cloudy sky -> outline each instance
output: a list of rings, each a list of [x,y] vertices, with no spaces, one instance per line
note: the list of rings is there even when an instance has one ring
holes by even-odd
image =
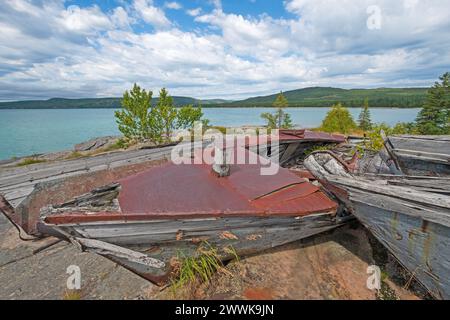
[[[92,97],[119,96],[135,82],[154,91],[166,86],[172,94],[205,98],[222,98],[235,99],[312,86],[330,86],[347,88],[396,87],[430,86],[442,72],[450,71],[450,0],[197,0],[4,0],[0,0],[0,100]]]

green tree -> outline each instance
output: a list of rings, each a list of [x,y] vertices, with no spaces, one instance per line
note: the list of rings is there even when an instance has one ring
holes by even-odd
[[[155,138],[157,138],[158,142],[170,142],[171,138],[171,135],[177,126],[177,116],[178,114],[174,104],[173,99],[165,88],[161,88],[159,98],[156,106],[152,110],[152,116],[149,120],[154,133],[156,133]]]
[[[286,113],[283,109],[289,106],[288,100],[285,97],[282,92],[280,92],[273,104],[273,108],[274,107],[278,109],[273,113],[264,113],[260,116],[267,121],[267,127],[271,129],[281,128],[284,129],[289,129],[293,127],[292,120],[290,114]]]
[[[434,86],[428,91],[427,98],[423,107],[416,120],[418,129],[421,134],[435,135],[444,134],[450,134],[450,126],[449,122],[450,116],[450,73],[448,72],[439,78],[440,82],[435,82]]]
[[[191,129],[196,121],[202,121],[204,127],[209,126],[209,120],[203,119],[203,114],[201,106],[195,107],[191,105],[183,106],[178,112],[174,105],[173,99],[165,88],[161,89],[160,96],[156,105],[151,106],[152,92],[143,90],[135,83],[131,91],[125,91],[122,101],[122,109],[115,112],[116,122],[118,123],[119,129],[126,138],[139,140],[137,141],[149,140],[157,144],[170,142],[175,129]]]
[[[277,114],[274,114],[267,112],[261,114],[261,118],[265,119],[267,122],[267,127],[271,129],[276,129],[278,124],[278,119]]]
[[[339,103],[334,105],[333,105],[331,109],[327,114],[321,125],[321,130],[332,133],[338,132],[340,133],[347,134],[356,128],[356,124],[353,118],[348,109],[343,106],[343,105]]]
[[[132,139],[136,139],[140,141],[150,138],[149,121],[148,121],[151,110],[152,91],[147,91],[141,88],[135,83],[131,91],[125,91],[125,92],[121,101],[122,109],[115,112],[116,122],[121,133],[127,138]]]
[[[177,129],[192,129],[194,126],[195,122],[201,121],[202,117],[203,119],[203,114],[201,106],[195,107],[192,105],[187,105],[178,110],[178,114],[177,125]]]
[[[278,94],[273,104],[273,107],[277,108],[277,111],[278,128],[282,128],[282,126],[284,119],[284,108],[288,107],[288,101],[285,97],[281,91],[280,94]]]
[[[370,130],[372,128],[371,113],[370,115],[369,105],[369,101],[367,97],[364,101],[363,109],[362,110],[359,116],[358,122],[360,130],[366,131]]]

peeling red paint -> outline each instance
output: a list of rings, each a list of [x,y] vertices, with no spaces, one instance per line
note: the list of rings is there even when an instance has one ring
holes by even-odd
[[[166,219],[187,218],[197,218],[223,216],[302,216],[314,213],[325,212],[335,212],[337,205],[315,186],[286,169],[280,167],[277,174],[269,176],[260,175],[261,165],[239,164],[231,165],[231,174],[227,177],[219,178],[212,173],[211,166],[206,164],[196,165],[191,164],[179,165],[169,163],[162,166],[154,167],[133,176],[118,180],[121,186],[121,190],[118,198],[121,212],[112,212],[55,214],[47,217],[45,222],[54,224],[101,221]]]

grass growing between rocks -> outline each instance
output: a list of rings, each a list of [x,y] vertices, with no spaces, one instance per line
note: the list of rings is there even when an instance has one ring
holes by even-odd
[[[173,296],[177,295],[180,290],[186,290],[188,294],[193,292],[196,286],[202,283],[208,283],[216,272],[223,272],[228,273],[219,254],[217,249],[207,242],[203,242],[197,250],[197,254],[193,256],[186,256],[183,252],[179,252],[175,262],[173,263],[177,277],[171,284],[171,289]],[[232,256],[237,262],[239,258],[235,250],[231,245],[224,250],[226,254]]]
[[[33,164],[43,163],[47,161],[46,160],[33,158],[26,158],[17,164],[18,167],[25,166]]]
[[[63,299],[64,300],[80,300],[82,299],[82,295],[81,290],[67,290],[64,292]]]

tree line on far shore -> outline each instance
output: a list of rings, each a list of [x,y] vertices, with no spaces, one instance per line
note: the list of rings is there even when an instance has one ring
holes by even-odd
[[[382,129],[387,134],[409,134],[432,135],[443,135],[450,134],[450,73],[448,72],[441,76],[429,90],[422,109],[419,113],[415,122],[407,123],[399,123],[393,127],[383,123],[377,124],[372,123],[369,107],[369,99],[365,98],[359,118],[355,121],[346,106],[340,103],[333,105],[318,129],[326,132],[348,134],[354,133],[367,135],[371,141],[375,141],[371,147],[375,149],[379,148],[379,137]],[[156,144],[170,143],[173,132],[180,129],[186,129],[191,130],[196,122],[202,121],[205,127],[209,126],[209,121],[203,118],[202,106],[187,105],[177,109],[174,104],[173,99],[165,88],[161,89],[158,101],[154,106],[151,102],[153,93],[140,88],[136,83],[131,90],[125,92],[121,101],[122,109],[115,112],[116,121],[122,134],[128,139],[140,141],[149,140]],[[291,116],[284,110],[290,105],[282,91],[276,98],[272,106],[277,109],[272,113],[266,112],[260,115],[266,122],[267,127],[271,129],[283,128],[289,129],[294,127]]]
[[[379,137],[382,129],[386,134],[445,135],[450,134],[450,73],[448,72],[441,76],[437,82],[429,89],[425,102],[422,109],[418,115],[415,122],[405,122],[399,123],[392,127],[384,123],[376,124],[372,122],[369,106],[369,98],[365,99],[357,121],[354,120],[347,107],[340,103],[333,105],[318,129],[329,133],[356,134],[363,134],[373,139],[368,140],[378,141],[371,146],[375,149],[380,148],[378,136]],[[278,109],[273,114],[269,113],[264,113],[260,116],[265,119],[269,128],[289,129],[293,126],[290,115],[283,110],[288,106],[288,102],[281,91],[272,106]]]

